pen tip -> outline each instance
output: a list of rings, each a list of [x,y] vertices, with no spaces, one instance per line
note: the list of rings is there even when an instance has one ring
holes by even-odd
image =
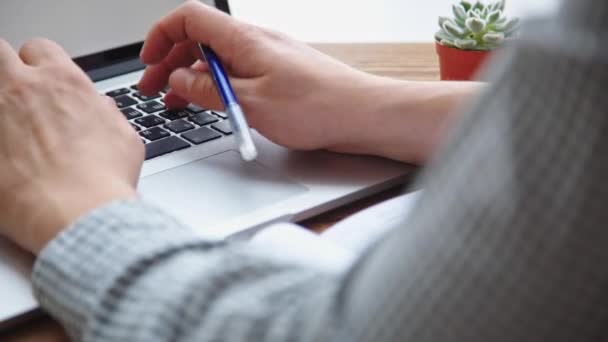
[[[256,148],[253,146],[241,146],[240,151],[241,155],[244,160],[248,162],[253,161],[256,159],[258,154]]]

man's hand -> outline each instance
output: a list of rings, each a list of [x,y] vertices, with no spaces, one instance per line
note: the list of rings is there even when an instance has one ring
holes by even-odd
[[[376,155],[414,163],[422,163],[430,157],[449,126],[449,118],[458,104],[480,90],[478,85],[470,83],[396,81],[365,74],[349,67],[304,44],[291,39],[281,34],[241,22],[215,9],[195,1],[189,1],[159,21],[150,31],[141,54],[142,61],[149,65],[139,86],[143,93],[155,93],[168,84],[171,90],[164,100],[169,107],[180,108],[191,102],[207,108],[223,109],[205,63],[199,62],[202,57],[195,43],[199,42],[212,47],[226,65],[234,88],[253,128],[274,142],[289,148],[305,150],[326,149],[339,152]]]
[[[137,135],[112,102],[97,93],[92,83],[59,46],[47,40],[35,40],[25,44],[17,54],[7,42],[0,40],[0,206],[2,210],[0,217],[0,233],[32,252],[36,253],[59,232],[73,221],[90,210],[112,200],[131,198],[135,196],[135,188],[143,158],[143,145]]]
[[[251,125],[268,138],[279,144],[292,148],[304,150],[330,148],[357,135],[356,129],[361,129],[353,124],[359,113],[368,114],[369,94],[373,77],[355,70],[331,58],[304,44],[288,38],[284,35],[241,22],[215,9],[192,0],[176,9],[153,27],[147,37],[141,56],[143,62],[149,65],[139,86],[144,93],[155,93],[169,83],[172,90],[166,97],[166,104],[171,107],[182,107],[191,102],[207,108],[223,109],[206,64],[198,62],[202,57],[195,43],[200,42],[213,48],[224,62],[230,74],[232,84]]]

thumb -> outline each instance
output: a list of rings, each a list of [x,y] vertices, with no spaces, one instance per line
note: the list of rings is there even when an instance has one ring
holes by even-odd
[[[211,75],[206,69],[198,70],[195,68],[181,68],[174,71],[169,78],[169,85],[173,94],[187,101],[205,108],[219,110],[223,110],[223,105],[217,91],[215,84]],[[238,93],[240,79],[231,79],[231,84]]]

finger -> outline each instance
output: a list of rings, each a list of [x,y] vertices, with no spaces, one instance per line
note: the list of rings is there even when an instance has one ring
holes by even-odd
[[[203,4],[197,1],[189,1],[159,21],[149,32],[142,49],[141,58],[145,64],[156,64],[161,62],[169,53],[175,44],[186,41],[192,41],[202,43],[212,47],[222,58],[229,59],[231,54],[230,47],[231,38],[243,24],[226,14],[216,9]]]
[[[139,90],[144,94],[149,95],[156,93],[167,85],[170,74],[177,68],[191,66],[200,57],[195,54],[192,48],[195,44],[188,42],[183,42],[175,46],[164,60],[159,64],[148,66],[145,71],[143,76],[138,85]]]
[[[214,82],[210,74],[189,68],[181,68],[172,73],[170,77],[169,83],[173,93],[189,102],[196,104],[205,108],[220,110],[223,107],[215,86]]]
[[[64,49],[56,43],[47,39],[37,38],[26,42],[21,48],[19,52],[19,56],[24,63],[32,66],[36,66],[46,64],[51,64],[61,62],[71,62],[71,59]]]
[[[207,63],[200,60],[199,60],[192,65],[192,69],[202,72],[206,72],[210,69],[209,68]]]
[[[182,109],[187,106],[190,102],[180,96],[174,91],[170,90],[165,97],[165,102],[168,108],[173,109]],[[196,71],[204,73],[209,70],[207,63],[200,60],[193,64],[191,68]]]
[[[4,40],[0,39],[0,75],[3,75],[6,71],[10,71],[14,69],[18,65],[22,64],[16,52],[8,42]]]
[[[164,100],[165,104],[168,110],[180,110],[185,108],[190,102],[186,100],[178,95],[172,90],[171,90],[165,95]]]

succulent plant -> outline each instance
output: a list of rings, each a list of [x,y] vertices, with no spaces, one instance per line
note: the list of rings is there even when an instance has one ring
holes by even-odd
[[[436,33],[435,37],[438,42],[443,45],[464,50],[492,50],[500,46],[508,39],[514,36],[518,32],[520,20],[517,18],[508,19],[504,14],[505,4],[505,0],[501,0],[486,4],[478,1],[474,4],[468,1],[464,0],[452,6],[454,18],[442,17],[439,18],[440,31]]]

